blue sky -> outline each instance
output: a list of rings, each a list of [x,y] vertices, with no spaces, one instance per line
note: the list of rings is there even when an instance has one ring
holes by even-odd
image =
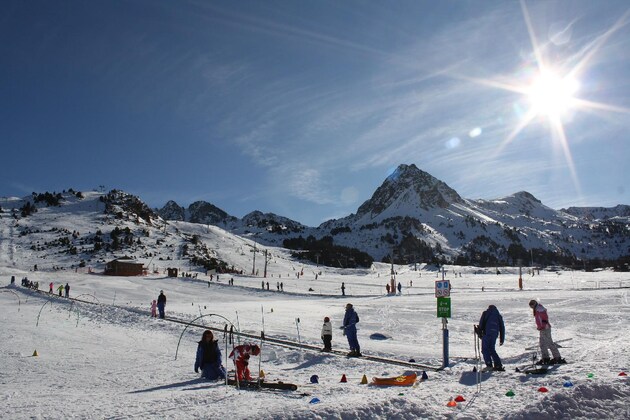
[[[170,198],[185,206],[205,199],[238,218],[255,209],[279,214],[312,226],[356,211],[398,164],[412,163],[450,185],[464,197],[490,199],[526,190],[550,207],[630,205],[630,4],[626,1],[494,1],[490,0],[398,1],[111,1],[3,1],[0,5],[0,149],[2,153],[1,196],[22,196],[34,191],[88,190],[104,186],[136,194],[152,207],[161,207]],[[560,110],[542,109],[530,91],[541,69],[578,84]]]

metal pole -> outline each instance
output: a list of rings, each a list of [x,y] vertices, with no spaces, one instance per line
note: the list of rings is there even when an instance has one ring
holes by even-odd
[[[447,326],[448,320],[447,322],[447,318],[443,317],[442,319],[443,341],[443,363],[442,367],[445,368],[449,366],[449,331]]]

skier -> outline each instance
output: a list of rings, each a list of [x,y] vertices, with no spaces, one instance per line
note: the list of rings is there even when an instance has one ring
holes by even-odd
[[[70,287],[68,283],[66,283],[65,288],[65,297],[68,298],[69,298],[69,295]]]
[[[532,308],[536,323],[537,328],[539,332],[539,344],[541,351],[542,358],[536,363],[541,365],[556,364],[564,364],[567,362],[562,358],[558,349],[552,338],[551,331],[551,327],[546,309],[543,305],[534,300],[530,300],[529,305]],[[553,360],[549,356],[549,350],[553,354]]]
[[[157,301],[155,300],[153,300],[151,304],[151,317],[155,318],[156,316],[157,318]]]
[[[226,379],[226,372],[221,363],[221,352],[216,339],[215,341],[211,330],[205,330],[202,336],[202,340],[198,342],[198,346],[196,354],[196,358],[194,368],[195,373],[199,373],[199,369],[202,369],[201,377],[211,380],[222,379]]]
[[[161,290],[157,300],[157,305],[159,313],[159,317],[162,319],[166,318],[165,317],[165,313],[166,297],[164,294],[163,290]]]
[[[495,349],[497,337],[500,339],[499,344],[501,347],[503,345],[505,336],[505,329],[503,319],[495,305],[489,305],[488,309],[483,312],[479,322],[478,333],[482,341],[482,353],[486,366],[485,370],[504,371],[501,360]]]
[[[388,282],[386,285],[386,291],[389,296],[390,293],[390,286]]]
[[[348,354],[349,357],[361,357],[360,346],[357,337],[357,330],[356,325],[359,321],[359,317],[354,309],[352,304],[348,303],[346,306],[346,310],[343,322],[343,324],[340,328],[344,330],[343,334],[346,335],[349,344],[350,350]]]
[[[260,347],[256,345],[243,344],[238,346],[233,349],[229,356],[234,362],[236,367],[236,373],[238,381],[245,381],[243,380],[251,381],[252,379],[248,366],[250,357],[250,355],[256,356],[260,354]]]
[[[341,286],[342,296],[345,296],[345,284],[343,281]]]
[[[402,286],[400,282],[399,282],[397,286],[398,293],[401,294],[402,294]]]
[[[49,293],[51,293],[52,295],[53,291],[53,282],[50,282],[49,285]]]
[[[329,317],[325,317],[321,333],[321,337],[324,343],[324,348],[320,351],[325,352],[331,352],[332,334],[332,326]]]
[[[58,295],[61,297],[64,290],[64,285],[62,284],[57,288],[58,292]]]

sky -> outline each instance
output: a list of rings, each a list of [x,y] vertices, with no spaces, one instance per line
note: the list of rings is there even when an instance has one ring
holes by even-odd
[[[549,207],[630,205],[629,141],[630,137],[630,5],[625,1],[395,1],[139,1],[8,1],[0,4],[0,144],[2,168],[0,196],[20,196],[42,191],[118,189],[137,195],[152,207],[161,207],[170,199],[185,207],[198,200],[208,201],[238,218],[254,210],[280,214],[310,226],[353,213],[399,164],[413,164],[448,184],[466,199],[494,199],[527,190]]]

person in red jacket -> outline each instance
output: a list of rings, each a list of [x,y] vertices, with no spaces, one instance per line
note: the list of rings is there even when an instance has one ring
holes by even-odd
[[[229,356],[234,362],[236,367],[236,372],[238,381],[249,381],[253,380],[251,376],[250,371],[248,367],[250,355],[256,356],[260,354],[260,346],[253,344],[254,345],[245,344],[237,346],[233,349]]]
[[[532,308],[537,328],[539,332],[539,344],[541,351],[542,359],[536,364],[541,364],[545,365],[552,364],[563,364],[567,362],[561,357],[558,349],[552,338],[551,331],[551,327],[546,309],[543,305],[534,300],[529,301],[530,308]],[[553,354],[553,360],[549,356],[549,350]]]

